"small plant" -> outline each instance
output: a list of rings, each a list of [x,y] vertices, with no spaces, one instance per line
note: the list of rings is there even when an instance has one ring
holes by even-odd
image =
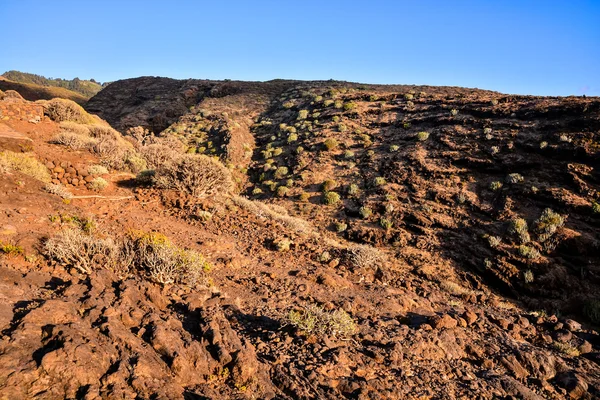
[[[323,143],[324,147],[329,151],[333,150],[338,147],[338,143],[336,139],[332,138],[327,138]]]
[[[0,173],[5,172],[18,172],[43,182],[50,182],[51,178],[48,169],[34,157],[23,153],[16,153],[8,150],[0,153]]]
[[[65,187],[59,184],[57,184],[47,183],[44,187],[44,191],[45,191],[51,194],[57,195],[64,199],[70,199],[73,197],[72,193],[68,191]]]
[[[340,222],[336,222],[335,224],[335,228],[336,232],[341,233],[347,230],[348,226],[346,223]]]
[[[344,104],[343,108],[345,111],[349,111],[355,109],[357,106],[357,104],[353,102],[348,102]]]
[[[538,250],[532,247],[524,245],[520,245],[518,249],[519,255],[526,258],[531,260],[536,259],[540,257],[540,254]]]
[[[564,225],[564,218],[559,214],[555,212],[550,208],[546,208],[542,213],[540,217],[534,222],[534,229],[538,234],[538,238],[540,242],[544,242],[550,238],[556,231],[560,227]]]
[[[90,189],[99,192],[103,190],[108,186],[108,182],[104,179],[100,177],[97,177],[92,180],[89,184]]]
[[[290,133],[287,139],[287,143],[290,144],[297,141],[298,139],[298,135],[295,133]],[[281,150],[280,148],[279,154],[275,154],[274,152],[274,156],[281,154]]]
[[[548,146],[548,142],[546,141],[542,141],[539,146],[541,148],[539,149],[544,149]]]
[[[362,219],[367,219],[372,215],[372,211],[371,208],[364,206],[359,209],[359,213]]]
[[[337,125],[339,126],[337,127],[339,132],[346,132],[348,129],[346,125],[341,123]]]
[[[418,141],[426,141],[429,137],[430,136],[429,132],[423,131],[416,133],[416,137]]]
[[[252,194],[254,195],[258,195],[263,194],[263,190],[258,187],[256,187],[252,190]]]
[[[277,188],[276,195],[279,197],[286,197],[289,191],[289,188],[285,186],[280,186]]]
[[[101,165],[93,165],[88,167],[88,173],[91,175],[104,175],[109,173],[107,172],[109,172],[107,168]]]
[[[305,109],[298,111],[298,115],[297,119],[300,120],[305,120],[308,116],[308,110],[303,110]]]
[[[346,337],[351,336],[356,330],[356,326],[352,318],[344,311],[340,309],[332,312],[328,312],[322,308],[315,305],[310,305],[299,311],[291,311],[288,315],[288,322],[306,334],[315,334],[319,336]]]
[[[347,191],[348,195],[353,196],[358,194],[360,190],[358,185],[356,184],[350,184],[348,187]]]
[[[309,200],[310,196],[310,194],[306,192],[302,192],[299,196],[299,200],[302,202],[307,202]]]
[[[24,250],[21,246],[10,244],[4,244],[0,242],[0,250],[1,252],[10,256],[14,256],[23,254]]]
[[[510,184],[514,184],[521,183],[525,180],[524,179],[522,175],[518,173],[511,173],[506,177],[505,181]]]
[[[530,241],[530,236],[528,232],[528,228],[527,223],[524,219],[518,218],[511,221],[510,222],[508,230],[510,234],[517,236],[520,243],[524,244]]]
[[[560,134],[559,140],[562,142],[568,143],[572,142],[572,140],[568,135],[564,134],[562,134],[561,136]]]
[[[580,351],[575,347],[572,344],[568,343],[553,342],[552,347],[556,350],[568,356],[573,357],[577,357],[580,355]]]
[[[450,114],[452,115],[450,116],[454,116],[458,115],[458,111],[459,113],[458,109],[451,109]]]
[[[391,229],[393,225],[392,221],[384,217],[381,217],[379,221],[380,225],[383,229],[387,230]]]
[[[497,146],[492,146],[490,150],[490,153],[493,155],[498,154],[500,152],[500,148]]]
[[[338,109],[342,109],[344,105],[342,100],[336,100],[334,104],[334,107]]]
[[[285,178],[288,174],[289,172],[288,168],[284,166],[281,166],[277,168],[274,174],[275,179],[281,179]]]
[[[336,204],[340,201],[340,197],[338,193],[329,191],[330,192],[324,192],[323,195],[322,200],[324,204],[328,205],[332,205]]]
[[[344,158],[347,159],[353,159],[355,157],[355,153],[354,152],[350,150],[346,150],[344,153]]]
[[[367,268],[368,269],[374,270],[381,266],[385,262],[386,258],[384,253],[373,247],[368,245],[357,245],[348,251],[348,260],[353,268],[363,269]]]
[[[488,236],[487,239],[490,246],[490,247],[495,248],[497,248],[502,242],[500,237],[496,236]]]
[[[523,276],[524,282],[528,284],[533,283],[534,281],[534,275],[532,271],[528,269],[529,270],[524,271]]]
[[[503,186],[502,182],[498,181],[493,181],[493,183],[492,181],[489,187],[491,189],[489,190],[496,191],[500,190]]]
[[[383,177],[376,177],[374,180],[374,186],[378,187],[381,186],[385,185],[387,182],[385,178]]]
[[[592,201],[592,212],[595,214],[600,214],[600,203],[596,202],[597,201]]]
[[[337,187],[337,183],[335,180],[329,179],[325,181],[324,181],[322,185],[322,190],[325,192],[331,191]]]
[[[406,93],[404,96],[405,99],[408,100],[413,100],[414,96],[414,95],[410,93]]]
[[[322,262],[329,262],[331,259],[332,258],[329,252],[328,251],[324,251],[319,257],[319,261]]]
[[[488,127],[484,128],[483,132],[486,136],[491,134],[492,132],[492,128]]]
[[[283,239],[276,242],[276,245],[277,251],[282,252],[286,252],[290,250],[290,247],[292,243],[290,240],[286,239]]]
[[[390,152],[397,152],[399,150],[399,146],[397,145],[391,145],[389,149],[390,149]]]

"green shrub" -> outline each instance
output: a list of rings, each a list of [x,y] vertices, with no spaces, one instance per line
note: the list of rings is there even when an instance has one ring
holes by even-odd
[[[494,248],[497,248],[501,243],[501,238],[496,236],[488,236],[487,239],[490,246],[490,247]]]
[[[44,113],[51,119],[56,122],[69,121],[85,124],[90,124],[95,122],[94,118],[89,114],[78,104],[71,100],[59,98],[53,99],[43,103]]]
[[[489,185],[490,190],[495,191],[500,190],[503,186],[502,182],[498,181],[494,181]]]
[[[279,186],[277,189],[276,193],[278,197],[283,197],[287,196],[288,192],[289,192],[289,188],[285,186]]]
[[[284,166],[281,166],[277,168],[274,174],[274,177],[277,179],[281,179],[285,178],[288,174],[289,172],[288,168]]]
[[[350,184],[348,187],[347,192],[349,195],[353,196],[358,194],[360,190],[358,185],[354,184]]]
[[[300,110],[298,114],[297,120],[305,120],[308,116],[308,110],[303,110],[305,109],[301,110]]]
[[[346,102],[343,107],[345,111],[349,111],[355,109],[357,106],[357,104],[353,102]]]
[[[88,167],[88,173],[91,175],[104,175],[109,173],[107,172],[109,172],[107,168],[101,165],[92,165]]]
[[[324,146],[326,150],[330,151],[335,149],[338,147],[338,143],[336,139],[332,138],[327,138],[323,143]]]
[[[340,200],[340,195],[335,192],[324,192],[322,198],[323,203],[328,205],[332,205],[337,204]]]
[[[342,100],[336,100],[334,104],[334,107],[338,109],[342,109],[344,104]]]
[[[331,191],[337,187],[337,183],[335,180],[329,179],[325,181],[324,181],[322,185],[322,190],[325,192]]]
[[[524,180],[523,176],[521,174],[517,173],[512,173],[507,176],[505,181],[508,183],[513,184],[522,183]]]
[[[310,196],[310,194],[305,192],[302,192],[299,196],[299,200],[303,202],[305,202],[309,200]]]
[[[350,150],[346,150],[344,153],[344,158],[347,159],[351,159],[355,157],[355,153],[354,152]]]
[[[416,137],[418,141],[426,141],[429,137],[430,136],[429,132],[421,131],[416,134]]]
[[[14,256],[23,254],[24,250],[23,247],[17,245],[11,244],[4,244],[0,241],[0,252],[1,252],[10,256]]]
[[[390,149],[390,152],[397,152],[399,150],[399,146],[397,145],[391,145],[389,149]]]
[[[276,247],[279,252],[285,252],[289,251],[292,243],[290,240],[286,239],[283,239],[276,242]]]
[[[108,186],[108,182],[104,179],[100,177],[97,177],[92,180],[89,184],[90,189],[99,192],[103,190]]]
[[[564,218],[559,214],[555,212],[549,208],[546,208],[542,213],[540,217],[534,222],[534,229],[538,235],[539,242],[543,242],[549,239],[556,231],[560,227],[564,225]]]
[[[381,217],[379,221],[380,225],[383,229],[388,230],[392,228],[393,224],[390,220],[384,217]]]
[[[521,245],[518,249],[519,255],[526,258],[531,259],[535,259],[540,257],[540,254],[538,250],[532,247]]]
[[[298,135],[294,133],[293,133],[288,136],[287,141],[288,144],[292,143],[298,140]]]
[[[526,243],[530,241],[530,236],[528,232],[528,228],[527,223],[524,219],[520,218],[516,218],[510,222],[508,230],[510,234],[515,235],[518,239],[520,243]]]
[[[363,206],[359,209],[359,213],[362,218],[365,219],[369,218],[372,214],[372,209],[368,207],[364,206]]]
[[[347,337],[352,335],[356,330],[356,326],[352,318],[344,311],[340,309],[332,312],[325,311],[324,309],[315,305],[310,305],[299,311],[291,311],[288,316],[288,322],[307,335],[314,334],[318,336]]]
[[[595,214],[600,214],[600,203],[596,202],[597,201],[592,201],[592,212]]]
[[[345,223],[341,222],[336,222],[335,224],[335,228],[336,232],[340,233],[346,231],[348,227],[349,226]]]
[[[523,278],[524,282],[529,284],[534,282],[534,275],[532,271],[530,270],[526,270],[523,274]]]
[[[374,180],[374,186],[378,187],[381,186],[385,185],[387,182],[385,178],[383,177],[376,177]]]
[[[459,111],[456,109],[451,109],[450,113],[452,116],[456,116],[457,115]]]
[[[46,167],[33,156],[23,153],[16,153],[8,150],[0,153],[0,172],[4,173],[9,172],[17,172],[26,175],[43,182],[50,182],[51,178],[50,173]]]

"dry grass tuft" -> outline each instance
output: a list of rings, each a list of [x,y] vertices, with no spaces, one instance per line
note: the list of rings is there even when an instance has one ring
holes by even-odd
[[[50,182],[51,178],[50,173],[46,167],[33,156],[23,153],[17,153],[9,151],[0,152],[0,171],[11,172],[18,172],[44,182]]]

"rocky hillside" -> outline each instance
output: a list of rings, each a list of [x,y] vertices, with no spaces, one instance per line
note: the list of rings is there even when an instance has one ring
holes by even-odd
[[[2,76],[8,80],[18,83],[35,85],[40,86],[62,88],[80,94],[86,98],[90,98],[96,94],[102,89],[102,85],[93,79],[87,80],[76,78],[72,79],[50,78],[34,74],[11,70],[4,73]]]
[[[87,112],[63,100],[35,104],[7,95],[0,106],[0,164],[0,330],[0,398],[317,399],[592,399],[600,397],[599,200],[598,162],[600,119],[600,99],[509,96],[494,92],[448,87],[379,86],[327,81],[220,82],[146,77],[114,82],[87,103]]]

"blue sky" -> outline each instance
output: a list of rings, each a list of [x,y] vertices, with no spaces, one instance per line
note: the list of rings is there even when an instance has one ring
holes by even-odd
[[[425,84],[476,87],[509,93],[547,95],[600,95],[600,0],[588,1],[481,0],[477,1],[421,0],[320,1],[262,0],[231,1],[77,0],[0,0],[0,19],[5,33],[0,55],[0,72],[13,69],[54,77],[70,78],[77,77],[108,81],[144,75],[215,79],[266,80],[278,78],[309,79],[334,79],[373,83]]]

